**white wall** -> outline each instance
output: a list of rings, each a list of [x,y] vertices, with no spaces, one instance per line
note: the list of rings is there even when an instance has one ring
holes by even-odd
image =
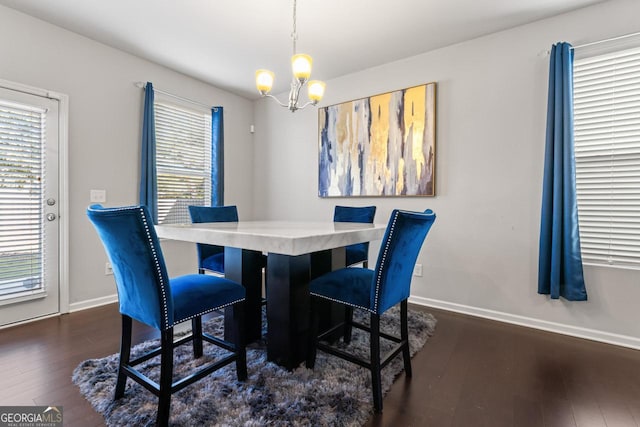
[[[375,198],[321,199],[317,197],[317,153],[318,135],[317,112],[312,109],[290,113],[269,100],[259,100],[255,106],[255,216],[264,218],[331,219],[334,204],[378,205],[376,221],[385,222],[393,208],[420,210],[431,208],[439,215],[418,261],[424,264],[424,277],[414,279],[412,287],[413,301],[421,303],[640,348],[640,328],[636,307],[640,298],[640,271],[586,267],[585,272],[589,299],[586,303],[555,300],[537,294],[537,262],[546,111],[548,56],[541,53],[559,40],[577,44],[639,31],[640,1],[620,0],[602,4],[328,81],[324,106],[429,82],[437,81],[437,196],[433,198]]]
[[[143,91],[134,86],[134,82],[151,81],[156,88],[209,105],[222,105],[225,109],[225,184],[226,202],[237,204],[242,217],[249,217],[253,209],[252,182],[253,145],[249,127],[253,120],[252,102],[163,67],[98,43],[4,7],[0,6],[0,78],[67,94],[70,100],[69,123],[69,175],[70,269],[69,273],[71,309],[115,295],[113,277],[104,275],[106,256],[95,232],[86,217],[85,210],[89,202],[89,189],[106,189],[108,206],[133,204],[138,203],[139,161]],[[195,245],[169,245],[164,249],[171,274],[196,271]]]

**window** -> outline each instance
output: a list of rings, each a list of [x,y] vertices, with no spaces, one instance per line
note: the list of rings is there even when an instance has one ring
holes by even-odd
[[[43,279],[43,257],[45,241],[41,226],[44,221],[43,203],[44,191],[42,180],[44,173],[44,150],[46,146],[46,109],[0,100],[0,300],[9,295],[22,295],[23,293],[44,292]]]
[[[640,48],[634,48],[574,61],[574,121],[577,194],[583,263],[636,268],[640,268]]]
[[[211,111],[191,109],[161,100],[155,99],[156,159],[158,198],[158,220],[159,224],[191,222],[188,211],[188,205],[198,205],[203,206],[211,204]]]

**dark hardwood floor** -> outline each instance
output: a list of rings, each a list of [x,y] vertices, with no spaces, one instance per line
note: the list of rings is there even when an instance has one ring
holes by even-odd
[[[384,399],[384,412],[370,419],[366,426],[519,426],[606,427],[640,426],[640,351],[613,346],[428,308],[438,318],[438,324],[434,335],[413,359],[413,378],[399,377]],[[120,319],[115,304],[0,330],[0,405],[60,405],[64,407],[65,426],[104,426],[103,420],[82,397],[71,381],[71,372],[83,359],[101,357],[117,352],[119,347]],[[155,335],[149,329],[135,325],[135,340],[142,340]]]

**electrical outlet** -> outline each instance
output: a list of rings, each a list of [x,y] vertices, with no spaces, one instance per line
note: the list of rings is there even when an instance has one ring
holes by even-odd
[[[417,277],[422,277],[423,273],[423,265],[421,264],[415,264],[413,275]]]
[[[110,262],[106,262],[105,265],[105,275],[113,275],[113,271],[112,266]]]

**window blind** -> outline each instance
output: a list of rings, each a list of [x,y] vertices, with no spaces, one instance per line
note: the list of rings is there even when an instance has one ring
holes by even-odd
[[[574,114],[576,181],[580,233],[583,262],[588,263],[640,268],[640,47],[574,61]]]
[[[33,293],[43,292],[43,257],[45,241],[41,228],[43,221],[44,170],[43,151],[45,146],[46,110],[0,101],[0,299]]]
[[[191,223],[188,211],[188,205],[208,205],[211,195],[211,112],[192,110],[168,103],[156,101],[154,105],[155,109],[156,139],[156,161],[158,185],[158,223]]]

